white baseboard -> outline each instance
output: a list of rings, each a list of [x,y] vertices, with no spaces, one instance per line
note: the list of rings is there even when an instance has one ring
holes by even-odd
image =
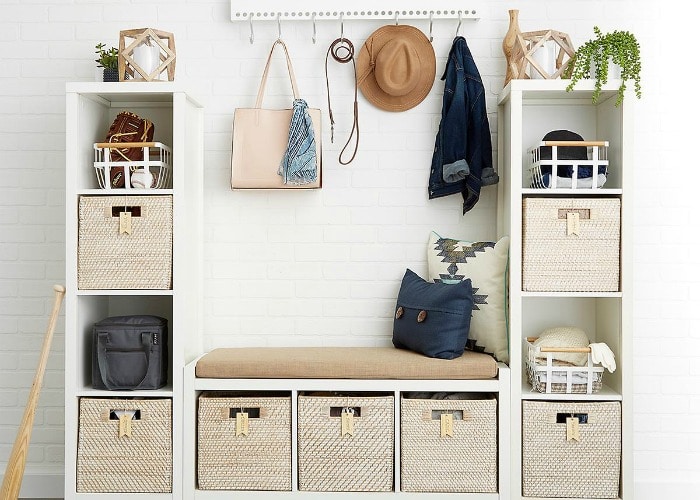
[[[700,489],[700,481],[690,482],[638,482],[634,486],[634,500],[658,500],[662,498],[677,500],[697,500]],[[64,476],[60,473],[25,473],[20,494],[20,499],[44,499],[63,498],[64,486]]]
[[[35,499],[64,498],[64,475],[61,473],[37,473],[25,472],[23,477],[19,499]]]
[[[698,492],[700,492],[700,481],[678,482],[643,482],[635,482],[634,500],[657,500],[661,499],[686,500],[694,500],[698,499]]]

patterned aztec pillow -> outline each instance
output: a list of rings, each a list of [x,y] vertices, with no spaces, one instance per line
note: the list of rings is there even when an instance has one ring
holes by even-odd
[[[496,242],[472,242],[442,237],[431,231],[428,246],[428,267],[429,279],[436,282],[455,283],[465,279],[471,279],[474,299],[470,329],[466,349],[492,354],[498,361],[508,363],[508,339],[506,314],[507,288],[507,272],[509,237],[503,237]]]

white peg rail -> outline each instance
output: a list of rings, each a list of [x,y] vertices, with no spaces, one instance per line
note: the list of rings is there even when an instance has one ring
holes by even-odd
[[[401,22],[410,19],[446,19],[479,20],[477,9],[458,0],[447,0],[432,2],[424,0],[394,0],[390,2],[373,0],[354,0],[351,4],[352,8],[339,9],[337,5],[329,6],[327,2],[321,0],[300,2],[297,8],[291,8],[289,3],[278,0],[231,0],[231,21],[254,21],[277,20],[284,21],[297,20],[339,20],[342,15],[342,20],[365,19],[383,19]]]

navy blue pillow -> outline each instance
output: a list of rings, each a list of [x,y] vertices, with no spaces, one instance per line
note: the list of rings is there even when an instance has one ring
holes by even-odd
[[[453,284],[427,282],[408,268],[402,280],[396,306],[392,340],[395,347],[414,351],[433,358],[452,359],[462,356],[467,341],[473,305],[473,292],[470,278]]]

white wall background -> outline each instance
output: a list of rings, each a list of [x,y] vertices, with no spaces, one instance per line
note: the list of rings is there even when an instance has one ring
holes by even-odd
[[[64,280],[64,82],[94,79],[93,46],[100,41],[117,46],[119,30],[150,26],[175,33],[177,52],[176,80],[186,82],[205,106],[205,347],[249,345],[378,345],[390,343],[392,306],[406,266],[425,274],[425,244],[430,230],[469,239],[495,238],[496,188],[486,188],[475,210],[462,217],[460,195],[428,201],[426,182],[444,86],[439,80],[457,23],[452,21],[435,21],[436,83],[426,101],[406,113],[377,111],[360,95],[361,145],[357,159],[349,166],[338,165],[337,154],[349,131],[352,115],[351,67],[330,63],[337,143],[330,144],[327,117],[324,139],[324,189],[314,192],[231,192],[228,188],[231,117],[233,108],[253,103],[265,56],[278,31],[275,22],[255,23],[255,45],[248,44],[248,24],[230,23],[228,0],[159,1],[135,0],[1,0],[0,19],[0,461],[8,457],[33,376],[49,310],[52,284]],[[694,186],[698,186],[696,103],[690,46],[692,15],[681,2],[516,0],[475,2],[481,21],[465,21],[462,28],[484,79],[495,147],[497,94],[502,87],[504,68],[501,42],[508,25],[508,8],[519,8],[522,31],[551,28],[569,33],[577,46],[592,36],[592,27],[635,30],[642,44],[644,97],[636,107],[635,278],[635,474],[638,498],[695,498],[700,470],[700,339],[696,326],[700,315],[700,259],[696,250],[698,223]],[[34,427],[24,490],[27,495],[58,495],[63,465],[63,325],[60,321]],[[326,109],[323,61],[328,43],[339,35],[338,22],[318,21],[318,44],[312,45],[310,22],[282,23],[282,29],[294,61],[300,89],[311,105]],[[383,21],[345,21],[345,35],[359,46]],[[275,65],[268,104],[288,104],[282,63]],[[301,9],[310,8],[306,0],[285,4]],[[427,31],[428,21],[411,23]]]

